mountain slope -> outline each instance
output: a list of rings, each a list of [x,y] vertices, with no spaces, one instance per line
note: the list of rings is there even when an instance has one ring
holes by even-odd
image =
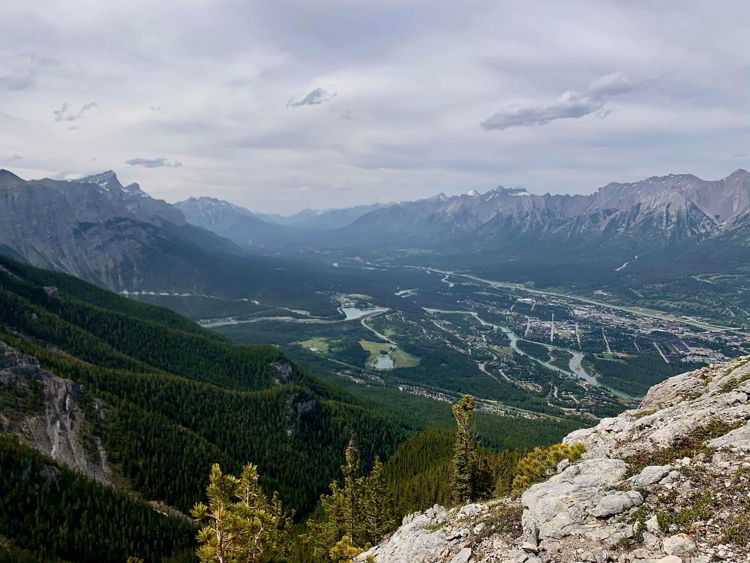
[[[122,186],[114,173],[109,172],[69,182],[50,180],[25,181],[7,171],[0,171],[0,252],[37,266],[62,271],[116,291],[164,293],[262,301],[329,312],[335,311],[323,291],[331,284],[314,273],[283,260],[249,254],[231,241],[205,229],[188,224],[180,210],[162,201],[151,198],[136,185]]]
[[[0,285],[0,428],[43,453],[101,482],[111,483],[184,514],[202,496],[211,463],[219,462],[227,471],[237,471],[246,461],[257,463],[267,489],[279,491],[287,507],[296,509],[300,517],[310,511],[341,463],[344,447],[352,436],[356,436],[365,460],[390,453],[404,435],[402,429],[301,370],[272,346],[238,346],[168,311],[122,298],[63,274],[39,270],[2,257]]]
[[[37,180],[25,181],[4,170],[0,174],[0,245],[36,265],[61,270],[115,289],[150,284],[158,273],[167,269],[186,270],[192,268],[190,252],[205,253],[220,250],[229,252],[235,250],[230,243],[206,231],[198,231],[187,224],[181,212],[165,202],[151,198],[143,192],[137,184],[122,186],[113,172],[108,172],[74,181]],[[157,270],[150,262],[162,262]]]
[[[209,197],[191,198],[177,203],[173,206],[182,212],[189,223],[215,233],[231,240],[241,246],[253,246],[276,245],[295,236],[295,231],[274,223],[265,221],[250,211],[225,201]]]
[[[289,216],[285,216],[274,214],[258,214],[261,219],[284,226],[291,226],[306,230],[332,230],[346,227],[360,217],[373,211],[393,205],[389,204],[374,203],[347,208],[323,210],[306,209]]]

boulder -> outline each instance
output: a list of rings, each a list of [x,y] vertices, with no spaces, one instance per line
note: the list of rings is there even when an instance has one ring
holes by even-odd
[[[618,491],[602,498],[598,503],[592,513],[594,517],[601,518],[616,515],[624,512],[642,504],[644,500],[640,492],[634,491]]]
[[[667,465],[660,465],[656,466],[649,466],[644,468],[639,475],[632,477],[629,481],[634,488],[640,488],[647,487],[662,480],[666,476],[670,473],[671,467]]]
[[[663,543],[663,551],[669,555],[682,555],[693,551],[696,547],[695,541],[686,534],[678,534],[664,538]]]

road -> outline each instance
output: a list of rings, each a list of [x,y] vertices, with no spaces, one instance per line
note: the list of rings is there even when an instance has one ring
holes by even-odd
[[[488,284],[492,287],[513,289],[541,296],[553,296],[616,310],[667,321],[679,322],[707,330],[714,331],[731,331],[746,334],[741,328],[716,325],[689,317],[678,316],[660,311],[649,309],[617,305],[580,296],[553,291],[533,289],[520,284],[487,279],[468,274],[420,266],[405,266],[407,267],[456,277],[460,277]]]

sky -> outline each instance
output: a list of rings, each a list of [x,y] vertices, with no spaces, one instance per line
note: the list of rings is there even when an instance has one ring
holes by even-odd
[[[750,163],[750,2],[693,0],[520,0],[378,0],[127,0],[3,0],[0,4],[0,165],[25,178],[74,178],[112,168],[124,183],[139,182],[149,194],[171,201],[204,195],[226,199],[255,211],[289,213],[302,209],[343,207],[372,202],[398,201],[505,186],[523,186],[533,193],[587,193],[612,181],[633,181],[655,175],[690,173],[714,180]]]

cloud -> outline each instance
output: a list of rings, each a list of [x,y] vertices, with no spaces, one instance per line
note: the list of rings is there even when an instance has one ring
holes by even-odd
[[[338,94],[336,93],[330,93],[321,88],[316,88],[307,94],[305,97],[298,101],[293,98],[287,102],[287,107],[298,107],[308,105],[318,105],[331,100]]]
[[[97,103],[93,101],[83,105],[77,112],[70,111],[68,103],[63,103],[59,110],[53,110],[54,120],[58,122],[71,122],[83,118],[86,113],[98,108],[99,106]]]
[[[47,70],[58,64],[56,60],[48,57],[40,57],[33,53],[29,52],[24,52],[16,53],[0,50],[0,84],[0,90],[18,91],[25,90],[30,90],[34,85],[38,74],[40,70]]]
[[[503,184],[520,184],[539,192],[585,192],[614,180],[625,181],[672,172],[692,172],[703,177],[720,178],[744,161],[730,155],[746,151],[750,126],[750,81],[744,80],[750,61],[750,1],[726,0],[719,15],[711,2],[587,2],[470,0],[466,2],[385,2],[220,0],[190,3],[189,11],[177,0],[127,2],[115,11],[105,2],[58,2],[0,1],[0,158],[19,153],[24,167],[38,177],[66,169],[81,174],[92,169],[91,156],[133,172],[156,196],[177,199],[209,193],[259,211],[291,211],[308,206],[335,207],[381,200],[404,200]],[[166,153],[166,164],[178,159],[192,174],[181,174],[181,169],[124,164],[136,154],[149,160]],[[92,99],[101,105],[69,122]],[[485,120],[499,129],[489,134],[478,122]],[[68,101],[58,123],[53,113]],[[512,116],[507,115],[510,103],[520,104]]]
[[[511,105],[497,112],[480,123],[485,130],[503,130],[514,126],[543,125],[557,119],[582,117],[603,108],[604,104],[602,100],[583,95],[573,91],[566,91],[553,102],[522,105]]]
[[[25,90],[30,89],[34,82],[34,76],[29,72],[22,72],[18,74],[10,74],[0,75],[0,89],[15,91]]]
[[[612,73],[601,77],[593,81],[584,92],[566,91],[554,100],[550,102],[508,105],[480,123],[485,130],[502,130],[517,126],[542,125],[558,119],[579,118],[596,112],[598,117],[604,118],[612,111],[604,108],[606,102],[609,97],[625,94],[633,90],[635,85],[622,73]]]
[[[586,90],[587,94],[600,98],[608,96],[612,96],[624,94],[633,90],[636,86],[629,78],[628,76],[621,72],[617,72],[605,75],[593,81]]]
[[[155,158],[151,159],[143,158],[134,158],[126,161],[126,164],[136,167],[137,166],[149,168],[171,167],[172,168],[181,167],[182,163],[178,161],[173,161],[171,162],[164,158]]]

